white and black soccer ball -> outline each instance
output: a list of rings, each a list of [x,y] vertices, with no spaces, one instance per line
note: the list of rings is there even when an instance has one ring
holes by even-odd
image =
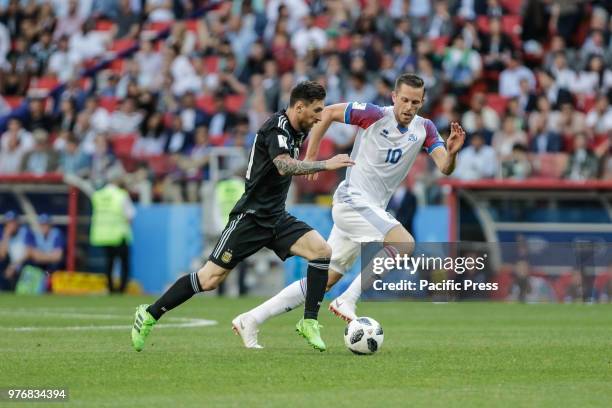
[[[374,319],[367,317],[360,317],[353,320],[346,326],[344,338],[345,343],[349,350],[356,354],[363,355],[372,354],[380,350],[383,343],[384,337],[382,326]]]

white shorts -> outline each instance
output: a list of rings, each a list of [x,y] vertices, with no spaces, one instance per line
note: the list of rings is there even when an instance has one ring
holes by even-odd
[[[390,214],[381,208],[353,200],[351,204],[340,202],[334,204],[332,208],[333,228],[327,241],[333,251],[330,263],[330,269],[343,274],[351,268],[360,253],[360,244],[364,242],[381,242],[389,231],[400,223]]]

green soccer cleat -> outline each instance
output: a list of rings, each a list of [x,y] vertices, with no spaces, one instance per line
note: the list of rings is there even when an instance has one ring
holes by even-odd
[[[143,350],[147,336],[149,335],[153,327],[156,323],[156,321],[146,309],[150,305],[144,304],[138,306],[135,313],[134,322],[131,333],[132,340],[132,344],[135,350],[139,352]]]
[[[326,346],[322,339],[320,335],[320,330],[323,326],[319,324],[318,320],[312,319],[302,319],[296,324],[296,329],[297,333],[306,339],[308,343],[318,350],[322,352],[326,350]]]

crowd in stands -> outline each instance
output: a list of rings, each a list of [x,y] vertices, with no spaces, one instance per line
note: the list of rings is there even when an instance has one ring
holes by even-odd
[[[243,150],[243,158],[223,164],[237,170],[244,167],[255,132],[271,112],[287,107],[291,86],[304,79],[318,80],[327,87],[327,104],[352,101],[389,105],[396,75],[412,71],[424,78],[428,93],[421,114],[432,119],[444,138],[452,121],[460,121],[469,135],[454,176],[462,179],[551,177],[581,180],[612,177],[611,147],[612,123],[612,22],[610,1],[492,0],[311,0],[229,1],[195,19],[190,16],[208,2],[176,0],[0,0],[0,116],[8,117],[0,138],[0,174],[61,172],[103,182],[109,171],[121,168],[133,193],[168,201],[198,200],[197,185],[208,177],[209,153],[216,146],[232,146]],[[349,151],[357,130],[343,125],[331,127],[320,156]],[[424,156],[409,179],[438,177]],[[338,179],[332,178],[303,189],[328,194]],[[89,77],[81,74],[109,57],[112,62]],[[55,93],[48,92],[64,82],[66,86]],[[136,52],[122,55],[133,46]],[[20,114],[11,113],[23,104]]]

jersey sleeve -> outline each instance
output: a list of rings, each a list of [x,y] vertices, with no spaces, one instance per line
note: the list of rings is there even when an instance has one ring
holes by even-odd
[[[383,117],[383,111],[379,106],[368,103],[350,102],[345,109],[344,116],[344,122],[347,124],[356,125],[366,130],[371,125]]]
[[[269,136],[267,142],[267,149],[270,159],[274,160],[278,156],[283,154],[287,154],[291,155],[291,152],[289,148],[288,138],[288,134],[283,130],[279,128],[275,128],[269,132]]]
[[[426,150],[428,154],[431,154],[436,148],[440,147],[444,147],[445,145],[444,141],[438,132],[434,124],[430,119],[426,119],[424,124],[426,133],[425,141],[423,146],[424,150]]]

